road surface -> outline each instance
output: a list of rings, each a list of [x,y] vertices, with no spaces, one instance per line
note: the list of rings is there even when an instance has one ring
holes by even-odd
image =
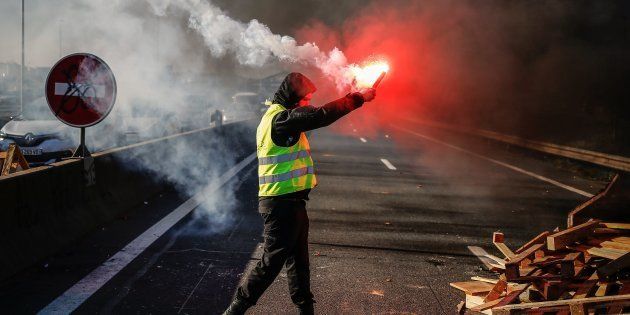
[[[310,138],[320,186],[312,192],[309,204],[312,287],[317,302],[316,311],[322,314],[452,314],[463,297],[448,282],[466,280],[475,275],[490,275],[469,247],[479,247],[496,256],[501,256],[491,245],[492,231],[505,232],[507,245],[516,248],[542,231],[564,226],[570,209],[603,187],[603,182],[583,178],[542,158],[496,144],[433,129],[410,122],[375,132],[341,121],[349,132],[342,134],[326,131],[315,131]],[[0,284],[0,311],[9,314],[45,312],[52,309],[82,313],[218,314],[227,306],[241,277],[260,257],[262,221],[257,212],[257,175],[255,162],[243,165],[217,192],[209,194],[210,201],[202,204],[149,242],[127,265],[106,260],[128,254],[121,250],[186,202],[188,197],[173,191],[165,191],[149,198],[130,213],[92,233],[73,246]],[[284,271],[249,314],[293,314]]]

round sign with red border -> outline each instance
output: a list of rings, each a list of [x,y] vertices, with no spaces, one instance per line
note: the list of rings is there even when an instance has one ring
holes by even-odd
[[[97,56],[87,53],[79,53],[66,56],[56,63],[50,71],[46,81],[46,96],[50,109],[58,119],[68,125],[75,127],[88,127],[96,124],[103,120],[112,110],[116,97],[116,83],[113,73],[107,64]]]

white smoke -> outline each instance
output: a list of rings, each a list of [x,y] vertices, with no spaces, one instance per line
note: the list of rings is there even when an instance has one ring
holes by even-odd
[[[328,52],[323,51],[314,43],[307,43],[299,45],[293,37],[275,34],[265,25],[254,19],[246,23],[235,20],[230,17],[220,8],[205,0],[147,0],[152,6],[156,14],[162,16],[167,14],[169,8],[173,7],[185,11],[189,16],[189,27],[198,32],[203,38],[206,45],[214,57],[222,57],[228,54],[233,55],[238,62],[242,65],[253,67],[262,67],[276,61],[302,64],[306,66],[314,66],[318,68],[328,77],[332,78],[339,90],[343,90],[352,84],[354,76],[351,69],[357,66],[353,64],[349,65],[347,59],[341,50],[335,48]]]
[[[94,153],[112,146],[118,146],[165,136],[184,130],[190,130],[210,126],[210,114],[216,109],[223,109],[230,105],[232,95],[242,88],[238,77],[219,67],[220,60],[209,60],[199,36],[189,30],[186,22],[188,17],[184,12],[170,15],[168,19],[156,16],[148,3],[141,1],[111,0],[61,0],[57,1],[33,0],[27,1],[25,54],[27,67],[41,67],[46,70],[63,56],[78,52],[89,52],[101,58],[109,65],[115,76],[118,87],[115,108],[100,124],[86,129],[86,142],[90,151]],[[234,140],[217,135],[206,139],[199,136],[182,138],[157,145],[140,146],[114,155],[126,167],[143,171],[157,182],[166,181],[184,196],[192,195],[215,182],[217,178],[234,164],[237,157],[225,153],[238,148]],[[46,104],[44,96],[44,76],[41,81],[24,83],[36,93],[25,102],[25,112],[38,113],[27,120],[46,119],[46,125],[61,126],[57,129],[48,127],[44,130],[78,146],[79,130],[58,123]],[[198,212],[214,231],[228,227],[236,199],[232,197],[234,184],[229,183],[219,192],[206,195],[206,200]],[[0,3],[0,62],[19,62],[19,40],[11,40],[19,33],[20,21],[12,18],[20,13],[19,7],[8,1]],[[89,82],[88,78],[77,78],[78,82]],[[100,71],[91,74],[98,78]],[[36,133],[31,128],[25,131]]]

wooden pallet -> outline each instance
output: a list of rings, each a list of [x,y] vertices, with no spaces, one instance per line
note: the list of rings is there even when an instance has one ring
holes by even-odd
[[[25,170],[29,169],[28,163],[21,152],[21,151],[17,145],[11,142],[6,152],[0,152],[0,176],[5,176],[20,170]]]
[[[469,281],[451,283],[451,286],[465,293],[466,299],[462,304],[461,313],[472,314],[620,314],[630,311],[630,223],[602,222],[598,220],[589,221],[560,231],[542,233],[514,252],[505,245],[503,233],[494,232],[493,243],[504,257],[504,268],[499,270],[497,279],[487,279],[475,277]]]

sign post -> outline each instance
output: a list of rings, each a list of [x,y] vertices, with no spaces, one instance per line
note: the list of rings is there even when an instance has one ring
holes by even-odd
[[[80,145],[75,151],[73,157],[80,157],[84,158],[90,156],[85,143],[85,128],[96,124],[103,120],[112,110],[116,97],[116,83],[113,73],[107,64],[95,55],[84,53],[78,53],[65,56],[55,64],[49,73],[46,82],[46,97],[50,109],[59,120],[68,125],[81,129]]]
[[[85,136],[86,128],[99,123],[110,113],[115,103],[117,87],[114,75],[108,65],[102,60],[94,55],[86,53],[79,53],[65,56],[53,66],[48,75],[45,88],[47,102],[55,117],[69,126],[80,128],[80,144],[72,156],[83,159],[83,175],[86,186],[91,186],[95,184],[95,177],[94,160],[91,156],[86,146]]]

